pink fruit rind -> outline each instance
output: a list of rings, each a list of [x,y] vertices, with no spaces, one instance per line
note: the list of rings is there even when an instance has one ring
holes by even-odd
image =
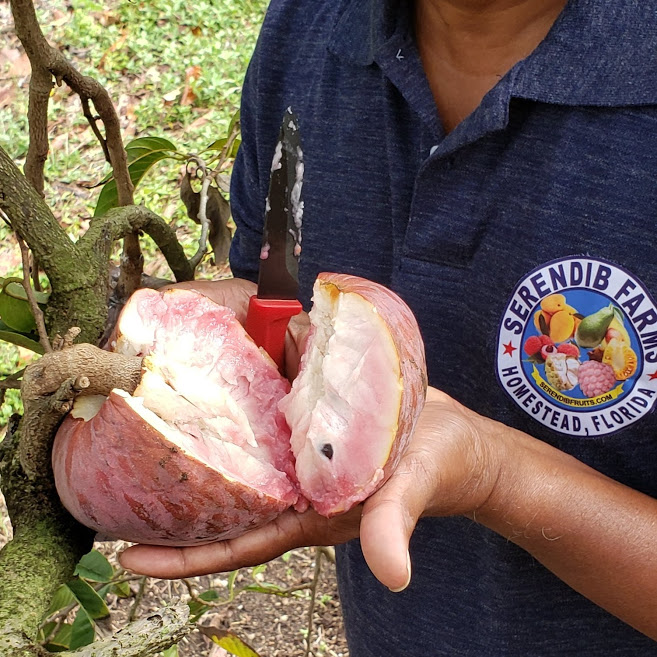
[[[68,416],[57,435],[52,457],[58,493],[63,504],[78,521],[108,537],[149,544],[182,546],[206,543],[213,540],[232,538],[251,528],[270,521],[296,501],[297,493],[284,475],[267,481],[266,491],[237,481],[195,455],[185,452],[150,425],[141,422],[123,398],[113,391],[100,410],[89,422]]]
[[[322,273],[315,282],[313,319],[316,308],[322,309],[318,319],[314,319],[299,373],[291,392],[280,404],[292,429],[292,446],[297,462],[297,474],[302,491],[317,512],[328,517],[342,513],[371,495],[390,477],[406,448],[424,401],[427,383],[424,349],[418,325],[410,308],[396,295],[384,286],[351,275]],[[332,331],[326,344],[315,345],[326,337],[327,327],[314,325],[328,309],[338,313],[331,319]],[[322,383],[313,390],[312,375],[318,364],[313,353],[316,347],[322,354]],[[349,310],[357,313],[353,316],[354,326],[338,319]],[[362,353],[358,344],[369,332],[373,339]],[[356,354],[356,363],[352,364],[348,359],[350,350]],[[323,448],[330,448],[330,458],[322,456]],[[332,375],[323,367],[331,362]]]

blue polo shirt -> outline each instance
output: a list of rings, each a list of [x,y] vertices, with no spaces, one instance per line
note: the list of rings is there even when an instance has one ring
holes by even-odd
[[[542,439],[623,483],[653,496],[657,495],[657,430],[653,408],[657,392],[657,262],[654,232],[657,215],[657,13],[653,3],[636,0],[571,0],[538,49],[505,75],[470,116],[447,136],[442,129],[418,54],[407,2],[396,0],[272,0],[245,82],[242,109],[243,140],[233,173],[231,203],[238,228],[230,255],[234,275],[255,280],[271,160],[283,111],[291,105],[299,116],[305,157],[303,249],[300,267],[301,298],[308,307],[314,278],[320,270],[353,273],[385,284],[402,296],[414,310],[425,338],[430,382],[474,410]],[[422,519],[412,538],[413,581],[405,593],[391,594],[370,575],[356,540],[339,549],[338,574],[351,657],[415,656],[524,657],[657,655],[657,645],[569,588],[511,541],[465,518]],[[576,329],[587,318],[586,340]]]

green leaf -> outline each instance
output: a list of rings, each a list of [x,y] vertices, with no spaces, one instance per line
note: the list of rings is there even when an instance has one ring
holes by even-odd
[[[125,147],[128,158],[128,162],[131,163],[143,156],[151,152],[163,150],[177,152],[176,146],[170,141],[164,138],[158,137],[140,137],[129,142]]]
[[[112,593],[116,595],[120,598],[130,598],[132,595],[132,591],[128,582],[123,581],[113,584],[110,589]]]
[[[57,627],[57,623],[53,621],[45,624],[40,627],[38,631],[37,638],[38,642],[43,642],[48,635]]]
[[[156,137],[144,137],[133,140],[126,147],[129,165],[128,169],[131,180],[135,188],[153,165],[164,159],[174,157],[177,152],[175,145],[167,139]],[[118,206],[118,194],[115,180],[111,179],[103,186],[95,209],[94,216],[102,216],[110,209]]]
[[[222,638],[213,638],[212,641],[237,657],[259,657],[259,655],[247,644],[241,640],[238,636],[227,633],[227,635]]]
[[[129,165],[146,155],[155,151],[170,151],[177,152],[175,145],[167,139],[156,137],[144,137],[135,139],[128,143],[125,147],[128,165]],[[102,185],[113,179],[113,174],[110,173],[98,183],[92,187],[96,187]]]
[[[207,147],[206,151],[216,150],[217,151],[222,151],[226,146],[228,142],[228,138],[224,137],[216,140],[209,146]],[[237,136],[233,141],[228,152],[225,154],[229,158],[235,158],[240,145],[241,141]]]
[[[114,569],[105,556],[101,554],[98,550],[93,549],[90,552],[83,556],[76,567],[74,574],[88,580],[101,583],[108,583],[114,574]]]
[[[214,150],[219,151],[223,151],[226,146],[235,126],[239,124],[240,118],[240,111],[238,109],[231,119],[226,133],[226,137],[219,138],[206,148],[206,151]],[[225,155],[230,158],[235,158],[239,147],[241,143],[241,139],[239,137],[235,137],[231,145],[230,149]]]
[[[39,354],[43,354],[44,350],[42,346],[38,341],[38,337],[34,334],[27,334],[16,331],[8,326],[0,319],[0,340],[14,344]]]
[[[0,298],[0,318],[9,328],[22,333],[28,333],[36,329],[36,323],[24,290],[23,290],[24,300],[15,294],[17,285],[22,289],[22,286],[14,279],[5,279],[1,281]]]
[[[239,573],[239,569],[230,572],[227,580],[228,590],[229,596],[232,598],[234,594],[234,587],[237,576]]]
[[[104,601],[98,594],[85,580],[77,578],[69,581],[67,585],[83,609],[87,612],[90,617],[95,619],[107,617],[110,613]]]
[[[241,144],[241,139],[238,137],[236,137],[232,145],[229,153],[228,154],[229,157],[234,159],[237,155],[238,150]]]
[[[70,645],[70,649],[73,650],[88,645],[94,641],[95,637],[95,631],[93,622],[85,610],[86,609],[80,608],[77,613],[72,625]]]
[[[234,114],[230,122],[227,133],[229,136],[232,132],[234,127],[240,120],[240,110],[238,109]]]
[[[237,657],[260,657],[257,652],[233,633],[211,626],[199,626],[199,630],[208,637],[215,643]]]
[[[178,645],[174,644],[167,649],[162,652],[162,657],[178,657],[179,653],[178,652]]]
[[[76,602],[76,600],[70,589],[65,585],[61,585],[56,591],[54,595],[49,608],[46,614],[46,617],[50,616],[56,612]]]
[[[96,589],[98,595],[104,600],[106,599],[107,594],[111,591],[112,587],[112,583],[105,583],[107,584],[103,584],[100,588]]]
[[[187,603],[190,609],[190,622],[196,623],[203,614],[210,610],[210,607],[196,600],[191,600]],[[202,600],[209,602],[217,601],[220,597],[217,591],[210,589],[205,591],[198,596]]]
[[[45,649],[51,652],[62,652],[70,649],[73,629],[71,624],[63,623],[55,634],[48,642],[44,644]],[[46,636],[55,628],[51,627],[48,630],[44,629]],[[55,622],[46,627],[55,626]]]
[[[263,573],[265,572],[267,567],[266,564],[261,564],[254,567],[253,568],[251,573],[253,578],[255,578],[258,574]]]
[[[224,148],[227,143],[228,139],[225,137],[218,139],[213,142],[208,146],[206,150],[216,150],[220,151]]]
[[[27,294],[20,279],[12,278],[4,279],[4,281],[0,278],[0,285],[2,283],[3,291],[13,297],[24,301],[28,300]],[[39,305],[46,305],[51,294],[46,292],[33,290],[34,295],[36,300]]]

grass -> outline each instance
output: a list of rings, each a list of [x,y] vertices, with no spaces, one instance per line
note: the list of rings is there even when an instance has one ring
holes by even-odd
[[[107,88],[120,116],[125,142],[135,137],[156,136],[169,138],[182,152],[198,152],[225,134],[239,104],[241,84],[268,0],[134,0],[34,0],[46,39],[61,49],[82,73],[93,76]],[[51,98],[49,135],[51,150],[46,166],[46,200],[64,229],[75,239],[88,226],[100,189],[89,187],[99,182],[109,170],[101,151],[82,114],[78,99],[65,87],[56,87]],[[199,229],[188,220],[178,196],[180,165],[168,161],[150,171],[138,188],[134,199],[162,215],[175,228],[188,251],[193,253]],[[12,103],[0,107],[0,144],[21,167],[29,144],[27,123],[28,81],[20,76],[11,78],[8,63],[0,62],[0,86],[13,85]],[[0,221],[0,276],[20,275],[20,254],[6,225]],[[0,342],[0,378],[18,369],[27,356],[6,342]],[[145,270],[152,275],[165,276],[169,274],[151,241],[144,240]],[[0,427],[4,426],[10,413],[20,409],[18,394],[10,391],[0,410]],[[9,6],[0,2],[0,24],[10,23]],[[9,30],[9,49],[20,50],[20,44]],[[206,266],[201,274],[210,277],[218,273]]]

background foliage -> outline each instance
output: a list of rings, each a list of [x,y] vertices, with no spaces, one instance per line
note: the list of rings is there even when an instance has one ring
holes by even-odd
[[[107,88],[119,111],[125,143],[136,137],[153,136],[169,138],[181,151],[198,152],[227,133],[230,122],[238,108],[242,81],[267,4],[266,0],[197,0],[192,3],[181,0],[110,0],[102,3],[91,0],[37,0],[36,7],[44,33],[51,43],[60,47],[83,74],[92,75]],[[64,86],[54,90],[51,106],[50,154],[45,168],[47,201],[62,225],[68,229],[73,239],[86,228],[99,196],[99,183],[110,170],[81,110],[78,98]],[[0,48],[0,143],[20,166],[28,148],[27,101],[29,63],[12,31],[12,22],[8,4],[0,2],[0,23],[7,45]],[[135,202],[143,203],[170,222],[191,256],[200,228],[189,221],[179,197],[180,167],[168,160],[150,171],[136,191]],[[0,221],[0,277],[20,275],[20,253],[5,223]],[[0,341],[0,378],[9,374],[28,362],[31,354]],[[168,267],[145,238],[146,273],[155,276],[168,276]],[[0,437],[9,415],[20,407],[17,391],[8,391],[6,402],[0,408]],[[198,277],[220,277],[227,272],[208,263],[199,268]]]

